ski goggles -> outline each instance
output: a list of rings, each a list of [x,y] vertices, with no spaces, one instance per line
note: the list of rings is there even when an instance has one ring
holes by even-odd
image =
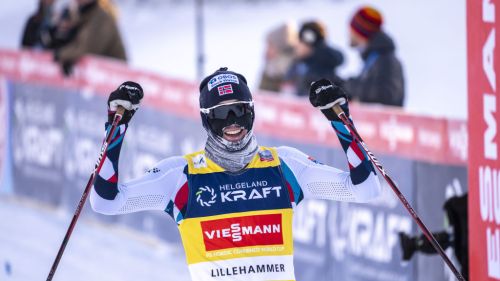
[[[253,111],[253,101],[235,101],[237,102],[232,102],[224,104],[220,104],[209,108],[200,108],[200,112],[207,115],[208,118],[213,119],[226,119],[231,111],[234,113],[236,117],[241,117],[246,114]]]

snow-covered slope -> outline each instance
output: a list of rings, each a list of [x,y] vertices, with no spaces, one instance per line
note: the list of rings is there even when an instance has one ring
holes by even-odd
[[[184,280],[190,280],[184,258],[183,249],[178,245],[172,246],[142,233],[138,234],[130,230],[114,226],[107,226],[81,217],[69,242],[56,274],[53,280],[87,281],[92,280],[120,281],[145,280],[149,281]],[[62,212],[30,201],[8,198],[0,196],[0,281],[30,281],[45,280],[70,221],[72,214]]]
[[[408,110],[433,115],[466,118],[466,37],[465,0],[414,1],[410,0],[375,0],[365,1],[357,0],[263,1],[205,0],[205,32],[206,61],[205,74],[221,66],[227,66],[246,75],[250,84],[256,87],[261,68],[265,33],[271,28],[285,21],[299,22],[310,19],[321,19],[328,27],[330,42],[340,48],[347,56],[347,61],[341,71],[342,76],[350,76],[359,70],[360,62],[357,54],[348,47],[348,21],[355,9],[367,3],[380,9],[385,17],[385,30],[394,37],[398,47],[398,54],[404,65],[407,83],[407,95],[406,106]],[[196,79],[195,32],[195,18],[194,1],[139,0],[115,0],[120,10],[120,23],[131,64],[137,67],[191,80]],[[3,1],[0,8],[0,47],[14,48],[19,46],[20,38],[25,19],[35,10],[37,0],[20,0],[16,1]],[[59,0],[60,5],[69,0]]]

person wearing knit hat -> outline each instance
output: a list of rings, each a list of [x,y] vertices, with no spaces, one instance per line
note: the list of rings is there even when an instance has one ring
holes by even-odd
[[[200,93],[200,113],[203,126],[207,132],[208,137],[205,148],[205,152],[207,157],[215,161],[225,169],[232,172],[238,171],[244,168],[257,152],[258,146],[252,129],[255,116],[253,106],[252,96],[247,84],[246,78],[241,74],[230,71],[224,66],[202,80],[199,87]]]
[[[284,85],[282,87],[282,91],[287,92],[293,92],[298,96],[307,96],[310,84],[315,81],[321,78],[326,78],[338,82],[340,81],[336,73],[336,69],[343,63],[344,58],[341,52],[326,44],[327,33],[325,25],[319,21],[315,20],[303,23],[300,28],[299,33],[299,43],[296,49],[296,58],[294,62],[287,73]]]
[[[317,110],[321,111],[336,133],[348,160],[348,172],[320,163],[297,149],[285,146],[275,147],[259,146],[253,133],[255,114],[252,96],[244,76],[226,68],[220,68],[201,81],[199,88],[200,115],[207,134],[205,149],[182,156],[175,156],[163,159],[141,177],[128,182],[119,181],[118,165],[121,148],[131,118],[138,109],[142,96],[142,86],[132,82],[126,82],[108,97],[108,110],[113,117],[119,105],[125,108],[128,118],[121,124],[102,159],[103,165],[98,173],[90,195],[91,206],[96,212],[113,215],[149,210],[155,210],[169,215],[177,225],[185,251],[187,265],[193,281],[212,280],[295,280],[293,234],[292,224],[295,207],[305,199],[321,199],[361,203],[369,201],[381,195],[381,184],[367,155],[353,149],[362,144],[347,130],[333,110],[333,105],[339,105],[349,117],[348,101],[342,88],[325,79],[315,81],[309,88],[309,101]]]
[[[325,39],[326,35],[326,31],[324,26],[321,22],[317,21],[311,21],[303,24],[300,29],[299,34],[300,42],[301,42],[310,46],[314,46],[323,43]]]
[[[355,34],[362,37],[366,39],[370,39],[373,35],[380,31],[383,21],[382,15],[375,9],[371,7],[363,7],[354,15],[350,23],[351,29]]]
[[[395,106],[403,106],[405,94],[403,69],[401,63],[395,54],[395,46],[394,42],[388,34],[383,31],[384,18],[380,12],[374,8],[369,6],[365,6],[358,9],[353,16],[350,22],[350,45],[359,51],[363,62],[363,68],[358,76],[348,79],[345,84],[346,90],[350,94],[352,99],[365,103],[376,103]]]

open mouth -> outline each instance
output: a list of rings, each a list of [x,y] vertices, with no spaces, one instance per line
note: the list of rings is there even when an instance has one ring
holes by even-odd
[[[246,135],[247,131],[245,128],[234,124],[227,127],[223,128],[223,138],[229,141],[238,141],[240,140]]]

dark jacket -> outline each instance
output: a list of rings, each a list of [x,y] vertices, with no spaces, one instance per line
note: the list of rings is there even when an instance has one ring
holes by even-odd
[[[344,58],[341,52],[328,46],[323,42],[322,42],[313,47],[313,50],[310,56],[297,60],[292,66],[287,75],[287,81],[291,82],[294,84],[297,96],[305,96],[309,95],[309,89],[311,83],[322,78],[326,78],[338,82],[339,79],[336,74],[336,68],[343,63]]]
[[[34,47],[43,48],[44,46],[42,38],[44,32],[48,32],[50,27],[51,9],[50,7],[46,8],[40,6],[37,12],[31,16],[26,23],[24,29],[21,43],[22,47]]]
[[[363,70],[359,76],[346,81],[345,88],[351,97],[365,103],[377,103],[395,106],[403,106],[404,96],[405,96],[403,70],[400,62],[395,55],[395,46],[393,41],[388,35],[383,32],[379,32],[372,37],[366,49],[362,54],[362,58],[364,62]]]
[[[77,27],[78,31],[74,39],[56,51],[56,59],[63,64],[71,64],[75,63],[83,56],[87,54],[92,54],[115,58],[122,60],[126,60],[126,56],[125,51],[117,25],[113,17],[101,8],[97,1],[80,8],[81,17]]]

